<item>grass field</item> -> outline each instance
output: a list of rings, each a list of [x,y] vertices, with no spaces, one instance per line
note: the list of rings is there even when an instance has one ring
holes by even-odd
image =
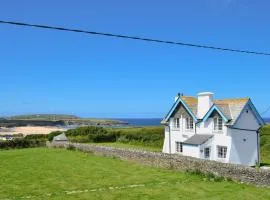
[[[261,131],[261,160],[263,165],[267,165],[270,166],[270,125],[267,125],[263,127]]]
[[[167,199],[234,199],[270,199],[270,189],[246,185],[227,181],[217,182],[206,179],[199,175],[195,175],[167,170],[151,168],[109,157],[89,155],[85,153],[74,151],[70,151],[63,149],[55,149],[38,148],[34,149],[27,149],[0,151],[0,174],[1,178],[0,185],[0,199],[78,199],[123,199],[127,200],[134,199],[158,199],[162,200]]]
[[[116,142],[106,142],[104,143],[91,143],[93,144],[102,146],[106,146],[122,148],[132,149],[139,150],[147,151],[160,152],[162,151],[162,148],[160,147],[148,146],[137,144],[124,143]]]

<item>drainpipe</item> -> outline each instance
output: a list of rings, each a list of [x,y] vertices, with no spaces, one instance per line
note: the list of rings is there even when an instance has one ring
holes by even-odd
[[[171,154],[171,135],[170,124],[168,123],[169,137],[169,154]]]
[[[256,131],[257,135],[257,165],[260,166],[260,133],[261,127]]]

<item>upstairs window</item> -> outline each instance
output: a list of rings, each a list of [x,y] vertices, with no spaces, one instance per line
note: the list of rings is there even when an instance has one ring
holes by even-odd
[[[214,120],[214,131],[222,131],[223,129],[223,122],[222,117],[215,117]]]
[[[181,128],[180,127],[180,118],[174,118],[174,122],[173,127],[177,129]]]
[[[189,117],[187,118],[186,119],[186,129],[189,130],[193,130],[194,126],[193,125],[194,121],[193,123],[193,118]]]

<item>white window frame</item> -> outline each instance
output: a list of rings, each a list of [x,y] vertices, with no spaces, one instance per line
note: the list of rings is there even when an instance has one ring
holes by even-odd
[[[173,129],[180,130],[180,118],[173,118]]]
[[[225,159],[227,157],[227,153],[228,149],[227,146],[223,146],[217,145],[217,158],[221,159]]]
[[[210,159],[211,153],[211,147],[205,147],[204,150],[204,158],[206,159]],[[208,154],[210,155],[206,156],[206,149],[208,149]]]
[[[176,141],[175,143],[175,147],[176,153],[183,153],[183,143],[181,142]]]
[[[221,116],[217,116],[219,117],[214,117],[213,120],[213,130],[214,132],[218,132],[222,133],[223,131],[223,120]]]
[[[193,131],[194,129],[194,121],[192,117],[189,117],[185,118],[185,122],[186,126],[185,129],[189,131]]]

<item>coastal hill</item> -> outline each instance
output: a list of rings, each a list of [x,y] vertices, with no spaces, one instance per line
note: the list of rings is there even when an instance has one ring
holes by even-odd
[[[59,114],[32,114],[30,115],[18,115],[9,117],[1,118],[0,119],[0,127],[7,127],[28,126],[56,126],[75,125],[115,125],[126,124],[126,123],[119,120],[106,119],[86,118],[82,118],[75,115]]]

